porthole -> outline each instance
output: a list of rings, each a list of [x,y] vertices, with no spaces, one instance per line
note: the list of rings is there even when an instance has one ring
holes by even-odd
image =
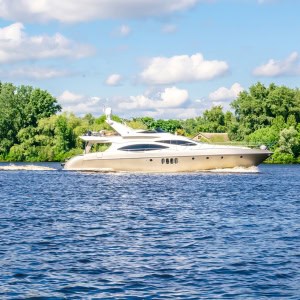
[[[154,159],[150,159],[150,162],[154,161],[152,160]]]
[[[221,160],[222,159],[225,157],[221,156]]]
[[[243,158],[243,156],[240,156],[240,158]]]
[[[176,165],[178,162],[178,158],[174,158],[176,159],[174,160]]]
[[[166,164],[169,164],[169,159],[167,157],[166,162]]]
[[[206,157],[206,159],[209,159],[209,157]]]
[[[173,158],[170,159],[170,164],[173,164]]]
[[[162,165],[163,164],[165,163],[165,159],[163,157],[161,160]]]
[[[196,158],[192,157],[192,161],[193,160]]]

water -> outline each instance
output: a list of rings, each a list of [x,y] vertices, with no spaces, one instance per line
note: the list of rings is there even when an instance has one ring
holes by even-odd
[[[1,164],[0,172],[0,299],[273,299],[300,299],[300,166],[261,165],[258,172],[172,174],[112,174],[82,173],[61,171],[58,164],[45,164],[25,167],[18,164],[8,170]]]

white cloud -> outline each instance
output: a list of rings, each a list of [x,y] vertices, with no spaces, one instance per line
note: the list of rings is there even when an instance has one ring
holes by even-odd
[[[0,18],[21,21],[38,21],[43,22],[51,20],[57,20],[61,22],[77,22],[86,21],[94,19],[125,18],[138,18],[156,16],[161,16],[188,9],[195,5],[196,3],[204,0],[125,0],[79,0],[75,1],[71,0],[39,0],[35,1],[31,0],[0,0]]]
[[[41,80],[67,76],[71,73],[65,70],[59,70],[51,68],[33,67],[24,67],[22,68],[13,69],[5,70],[1,70],[0,72],[0,76],[4,77],[5,78],[17,78],[26,79]]]
[[[208,98],[212,101],[212,105],[215,106],[222,106],[224,111],[228,111],[232,110],[230,104],[233,100],[237,98],[238,96],[244,89],[239,83],[234,83],[230,88],[222,87],[221,87],[215,91],[209,94]],[[207,107],[208,110],[212,107]]]
[[[165,33],[173,33],[177,30],[177,26],[173,24],[165,24],[162,28],[162,32]]]
[[[145,92],[143,95],[133,96],[127,99],[123,97],[110,97],[110,99],[106,99],[99,97],[92,97],[85,95],[74,93],[68,90],[64,91],[61,95],[57,97],[59,104],[61,104],[64,111],[73,112],[77,115],[83,115],[91,112],[94,116],[103,114],[103,110],[104,106],[111,106],[115,115],[116,114],[123,118],[128,118],[146,116],[157,118],[168,119],[172,118],[181,119],[193,118],[202,114],[205,109],[207,109],[206,102],[201,104],[189,101],[188,91],[174,87],[164,89],[161,93],[152,94],[156,91],[150,90]]]
[[[256,76],[274,77],[279,76],[300,75],[300,73],[299,54],[296,52],[292,52],[287,58],[281,61],[272,59],[270,59],[267,63],[260,66],[254,69],[253,74]]]
[[[122,79],[121,75],[119,74],[111,74],[106,80],[106,82],[105,80],[106,85],[112,86],[116,86],[119,85]]]
[[[72,104],[76,103],[76,104],[81,102],[84,98],[84,96],[80,94],[76,94],[69,91],[70,90],[65,90],[61,95],[57,97],[61,104]]]
[[[58,103],[62,105],[63,111],[72,112],[76,114],[77,115],[83,115],[88,113],[92,113],[94,115],[100,115],[104,112],[102,112],[104,101],[104,100],[97,96],[91,97],[79,94],[76,94],[66,90],[61,95],[57,97],[58,101]]]
[[[243,91],[244,89],[239,83],[235,83],[230,87],[231,88],[221,87],[215,91],[209,94],[209,99],[215,102],[219,102],[230,101],[234,100],[239,94],[239,93]]]
[[[130,27],[126,25],[122,25],[119,29],[120,35],[124,36],[128,36],[130,34],[131,30],[131,29]]]
[[[93,51],[91,47],[84,45],[78,44],[70,40],[58,33],[52,36],[43,35],[33,36],[28,36],[24,31],[24,27],[22,23],[15,23],[6,27],[0,28],[0,63],[6,63],[18,61],[63,57],[69,57],[78,58],[91,55]]]
[[[222,75],[226,73],[229,69],[228,65],[225,61],[211,60],[205,60],[201,53],[198,53],[191,56],[185,55],[176,56],[170,57],[155,57],[151,59],[146,69],[141,72],[140,77],[142,81],[148,84],[168,84],[182,82],[188,82],[204,80],[209,80]]]
[[[194,108],[168,108],[162,109],[160,108],[155,110],[149,111],[144,111],[143,113],[144,115],[158,119],[183,119],[194,118],[200,115],[201,114],[200,110],[198,110]],[[137,116],[141,116],[141,112],[138,112]]]
[[[130,101],[124,102],[119,103],[119,108],[123,109],[146,110],[160,109],[181,107],[183,105],[188,101],[189,97],[188,91],[183,89],[179,89],[175,87],[165,88],[163,92],[158,95],[158,99],[154,99],[149,97],[145,95],[131,96]]]

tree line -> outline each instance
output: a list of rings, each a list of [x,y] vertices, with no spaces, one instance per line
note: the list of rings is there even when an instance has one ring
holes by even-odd
[[[285,86],[278,86],[272,83],[268,87],[258,82],[246,91],[241,92],[237,98],[231,103],[232,111],[224,112],[222,106],[215,106],[205,111],[201,116],[184,120],[159,120],[149,117],[141,117],[123,121],[133,128],[153,129],[160,128],[166,131],[192,137],[201,132],[229,133],[230,141],[245,144],[266,144],[274,153],[269,162],[282,163],[300,163],[300,89],[292,89]],[[62,108],[54,97],[46,91],[28,86],[16,86],[11,83],[0,83],[0,161],[62,161],[72,156],[83,152],[84,144],[79,136],[89,131],[111,130],[103,115],[97,118],[90,114],[80,117],[70,113],[60,113]],[[117,115],[113,117],[121,121]]]

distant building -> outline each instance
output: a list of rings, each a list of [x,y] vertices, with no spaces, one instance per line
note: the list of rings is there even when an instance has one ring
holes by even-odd
[[[192,138],[192,139],[196,141],[205,142],[212,142],[217,143],[215,142],[226,143],[230,141],[230,140],[227,133],[215,133],[201,132]]]

